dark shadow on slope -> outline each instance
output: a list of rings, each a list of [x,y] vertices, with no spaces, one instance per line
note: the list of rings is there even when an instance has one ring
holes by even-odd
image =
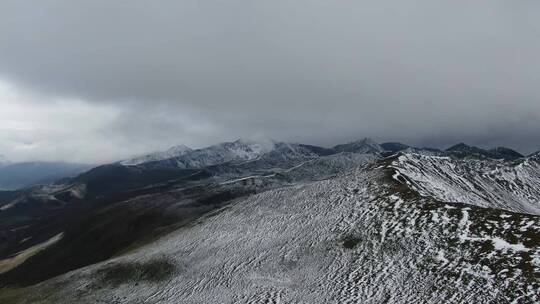
[[[114,263],[108,264],[98,270],[96,274],[96,281],[92,284],[91,289],[95,289],[107,287],[113,288],[123,284],[142,282],[156,283],[167,280],[172,276],[176,269],[176,266],[172,262],[165,258],[158,259],[142,262],[118,263]]]
[[[203,215],[222,206],[234,198],[251,193],[251,191],[239,188],[225,188],[218,185],[193,186],[180,190],[173,187],[166,191],[160,189],[157,193],[140,196],[127,201],[121,201],[104,204],[99,208],[85,208],[77,210],[71,210],[49,220],[53,221],[46,228],[50,228],[52,233],[63,230],[65,234],[63,239],[54,245],[30,258],[26,262],[9,272],[0,275],[0,286],[28,286],[81,267],[105,260],[111,257],[136,248],[197,219]]]

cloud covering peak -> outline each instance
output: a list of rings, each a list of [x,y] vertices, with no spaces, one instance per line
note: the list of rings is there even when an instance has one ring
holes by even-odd
[[[0,100],[1,105],[30,117],[49,112],[55,119],[34,119],[34,131],[20,132],[22,117],[0,123],[0,153],[12,157],[97,161],[137,154],[177,144],[185,144],[196,147],[239,137],[271,137],[279,140],[331,145],[367,136],[380,140],[400,140],[411,144],[442,146],[463,140],[478,145],[508,145],[526,152],[540,149],[540,88],[539,84],[540,54],[540,4],[536,1],[436,1],[420,0],[404,3],[392,1],[280,1],[103,1],[46,0],[35,3],[7,0],[0,3],[0,78],[4,85],[33,98],[21,97]]]

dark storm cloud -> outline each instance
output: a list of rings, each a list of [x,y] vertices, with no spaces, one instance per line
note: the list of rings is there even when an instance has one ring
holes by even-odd
[[[414,144],[447,145],[459,140],[481,145],[507,144],[526,151],[540,149],[540,58],[540,6],[537,1],[362,1],[198,1],[44,1],[2,1],[0,5],[0,78],[43,97],[33,99],[43,103],[56,98],[83,100],[96,106],[113,106],[121,113],[99,130],[109,139],[137,146],[136,150],[175,142],[199,145],[242,136],[258,136],[328,145],[364,136],[382,140],[402,140]]]

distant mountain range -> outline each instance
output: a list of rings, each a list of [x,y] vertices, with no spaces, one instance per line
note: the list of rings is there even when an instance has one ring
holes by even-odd
[[[460,143],[449,148],[445,151],[453,154],[457,156],[465,157],[470,156],[480,156],[488,158],[501,159],[511,160],[521,158],[525,156],[511,149],[503,147],[499,147],[487,150],[467,145],[463,143]]]
[[[5,162],[2,164],[0,160],[0,190],[12,190],[32,186],[39,184],[47,184],[52,183],[61,178],[72,177],[92,167],[91,165],[74,164],[59,162],[33,162],[13,163]]]
[[[301,144],[282,143],[273,141],[267,142],[258,142],[241,139],[233,142],[226,142],[200,149],[192,149],[184,145],[173,147],[166,151],[153,153],[139,157],[122,161],[118,163],[127,166],[155,166],[185,168],[200,168],[228,162],[251,161],[270,153],[275,154],[281,152],[303,149],[316,156],[328,155],[346,152],[351,153],[370,153],[374,154],[383,153],[393,153],[406,150],[417,153],[446,155],[463,158],[474,157],[512,160],[524,157],[525,156],[509,148],[500,147],[487,150],[461,143],[444,150],[429,148],[418,148],[396,142],[391,142],[379,144],[371,139],[365,138],[360,140],[327,148]]]

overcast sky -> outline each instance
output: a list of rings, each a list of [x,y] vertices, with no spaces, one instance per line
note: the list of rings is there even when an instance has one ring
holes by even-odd
[[[0,153],[13,160],[62,160],[74,162],[105,162],[178,144],[198,147],[235,138],[266,138],[323,145],[331,145],[365,137],[381,141],[400,141],[411,144],[442,147],[462,141],[484,147],[506,145],[527,153],[540,149],[540,1],[462,0],[416,0],[402,1],[372,0],[273,0],[269,1],[247,0],[102,1],[0,0]]]

